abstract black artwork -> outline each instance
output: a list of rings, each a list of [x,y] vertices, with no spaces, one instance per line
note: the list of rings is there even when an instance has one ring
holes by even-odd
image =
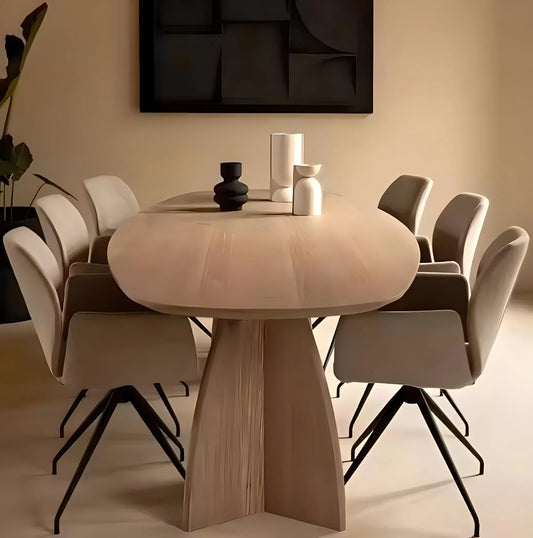
[[[371,113],[373,101],[373,0],[140,0],[140,107],[143,112],[303,112]]]

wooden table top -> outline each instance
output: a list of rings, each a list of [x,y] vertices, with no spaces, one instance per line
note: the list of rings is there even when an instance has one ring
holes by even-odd
[[[322,216],[292,216],[291,204],[270,202],[267,190],[252,190],[241,212],[220,212],[209,191],[180,195],[147,209],[120,226],[111,239],[108,254],[111,271],[123,291],[133,300],[160,312],[231,319],[284,319],[357,313],[376,309],[400,297],[406,290],[415,276],[419,261],[419,249],[414,236],[396,219],[377,209],[361,209],[343,197],[325,193]]]

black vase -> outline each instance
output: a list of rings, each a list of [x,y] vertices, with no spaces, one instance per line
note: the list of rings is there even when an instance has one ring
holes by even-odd
[[[215,195],[213,199],[220,207],[220,211],[236,211],[242,209],[242,205],[248,201],[247,191],[249,190],[247,185],[239,181],[242,171],[242,163],[238,162],[228,162],[220,164],[220,173],[224,181],[215,185],[214,189]]]

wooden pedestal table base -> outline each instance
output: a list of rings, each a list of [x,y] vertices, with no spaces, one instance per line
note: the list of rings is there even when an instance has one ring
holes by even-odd
[[[264,511],[341,531],[345,529],[345,498],[339,444],[332,406],[310,324],[307,319],[255,321],[217,320],[195,412],[184,496],[183,528],[189,531]]]

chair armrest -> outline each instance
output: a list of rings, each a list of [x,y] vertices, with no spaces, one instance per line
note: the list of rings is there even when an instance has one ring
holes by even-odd
[[[345,316],[341,316],[336,330],[334,372],[339,380],[347,382],[361,382],[388,383],[431,388],[459,388],[473,383],[459,316],[456,312],[449,310],[431,310],[416,312],[386,312],[378,311]]]
[[[418,273],[410,287],[401,298],[381,308],[384,311],[409,311],[432,310],[453,310],[459,314],[463,327],[465,341],[468,341],[467,332],[467,317],[469,301],[469,285],[467,280],[462,274],[430,272],[428,273]]]
[[[74,262],[69,268],[69,277],[81,274],[90,274],[94,273],[101,274],[109,274],[110,272],[109,265],[105,264],[92,263],[88,262]]]
[[[63,322],[64,334],[68,329],[69,324],[73,315],[78,312],[121,312],[150,311],[147,308],[129,299],[118,286],[110,273],[85,273],[71,276],[67,280],[65,288],[65,294],[63,310]]]
[[[418,243],[420,251],[420,262],[432,262],[434,261],[432,249],[430,242],[428,238],[424,236],[415,236]]]
[[[90,254],[90,258],[89,258],[92,263],[103,264],[108,264],[108,260],[107,255],[108,246],[111,236],[96,236],[93,240],[91,247]]]
[[[432,272],[436,272],[453,273],[460,274],[461,270],[459,264],[454,261],[445,261],[441,262],[434,262],[420,263],[419,265],[418,272],[424,272],[422,273]]]

